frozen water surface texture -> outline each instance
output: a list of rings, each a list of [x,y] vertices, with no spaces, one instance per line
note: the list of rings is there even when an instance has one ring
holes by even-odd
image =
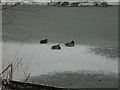
[[[118,45],[118,10],[117,6],[109,7],[55,7],[51,6],[27,5],[19,5],[11,9],[3,11],[3,32],[2,39],[3,37],[2,46],[2,53],[3,59],[2,57],[3,68],[7,67],[10,62],[16,63],[17,61],[21,61],[17,68],[14,72],[13,77],[18,80],[23,80],[29,72],[31,76],[28,81],[30,82],[64,87],[83,88],[87,87],[90,88],[108,87],[113,88],[118,86],[117,84],[118,78],[117,80],[118,68],[118,50],[119,52]],[[73,40],[75,41],[75,46],[71,47],[66,47],[64,44]],[[60,44],[61,48],[60,50],[52,50],[50,46]],[[48,44],[40,44],[40,40],[48,38]]]

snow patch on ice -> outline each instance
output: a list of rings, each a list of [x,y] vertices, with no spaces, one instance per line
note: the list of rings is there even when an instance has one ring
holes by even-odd
[[[30,72],[31,72],[33,76],[39,75],[46,74],[50,72],[62,72],[67,71],[78,72],[82,70],[91,71],[97,71],[112,72],[117,74],[118,72],[118,62],[113,60],[109,60],[109,57],[108,59],[104,57],[97,55],[92,54],[88,52],[90,47],[90,46],[79,45],[75,45],[75,47],[67,47],[63,44],[60,44],[62,48],[61,50],[52,50],[51,47],[53,45],[57,45],[54,43],[45,44],[41,44],[37,43],[39,44],[24,44],[19,52],[17,56],[17,58],[23,58],[24,62],[23,60],[24,65],[28,65],[27,64],[25,64],[29,62]],[[3,62],[7,63],[5,62],[11,60],[15,54],[17,50],[20,46],[19,44],[11,43],[4,43],[3,54],[3,59],[5,60],[7,60]]]

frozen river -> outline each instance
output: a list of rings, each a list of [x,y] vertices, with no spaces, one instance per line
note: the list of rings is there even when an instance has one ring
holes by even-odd
[[[117,7],[102,8],[100,7],[53,7],[41,6],[18,6],[12,10],[7,10],[3,11],[3,49],[2,47],[3,53],[3,69],[14,59],[16,53],[17,53],[16,57],[14,61],[22,59],[22,64],[20,64],[18,69],[14,72],[14,79],[19,79],[24,78],[30,71],[31,76],[35,76],[48,75],[47,78],[51,78],[49,76],[51,73],[54,77],[55,72],[57,76],[62,75],[59,73],[64,73],[66,74],[62,76],[70,75],[70,73],[67,74],[66,72],[70,72],[74,76],[78,77],[79,75],[83,74],[84,71],[90,73],[90,75],[95,74],[95,76],[105,74],[103,75],[108,75],[101,78],[103,79],[108,76],[108,77],[108,79],[105,79],[106,82],[103,82],[101,86],[97,82],[98,87],[102,86],[103,87],[117,87],[117,81],[116,76],[118,72],[118,60],[117,55],[118,55],[117,51],[118,41],[118,29],[117,22],[118,18]],[[74,40],[76,45],[73,47],[69,48],[64,45],[65,42],[72,41],[70,40]],[[59,50],[51,50],[51,46],[59,43],[63,49]],[[51,82],[53,82],[48,84],[54,85],[57,80],[59,81],[57,86],[62,86],[61,82],[65,82],[64,78],[59,82],[60,76],[58,80],[58,77],[54,83],[52,79]],[[39,42],[39,40],[48,38],[48,44],[42,45]],[[67,85],[62,87],[78,87],[83,85],[73,85],[71,86]],[[96,87],[89,84],[86,82],[87,87]],[[96,76],[95,79],[92,79],[91,82],[95,82],[96,79],[99,79]],[[100,48],[96,50],[91,51],[91,48]],[[42,79],[46,80],[47,79],[41,76],[41,81]],[[109,78],[112,74],[114,79]],[[72,83],[74,79],[69,79]],[[82,83],[81,82],[78,78],[78,83]],[[45,82],[40,82],[43,83]]]

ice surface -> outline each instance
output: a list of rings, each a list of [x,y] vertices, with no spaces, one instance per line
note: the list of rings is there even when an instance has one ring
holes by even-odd
[[[24,44],[19,51],[19,52],[16,58],[19,58],[17,59],[23,58],[23,61],[22,61],[24,68],[21,70],[25,70],[27,66],[29,66],[28,71],[25,72],[30,72],[33,76],[45,74],[55,72],[63,72],[65,71],[78,72],[83,70],[88,71],[92,71],[97,72],[102,71],[106,73],[108,72],[112,72],[116,74],[118,73],[118,62],[114,60],[109,60],[109,58],[103,57],[98,55],[92,54],[88,52],[90,47],[90,46],[79,45],[75,45],[75,47],[67,47],[63,44],[60,44],[62,48],[61,50],[52,50],[51,47],[52,45],[56,45],[57,43],[42,44],[36,43],[38,44]],[[4,43],[3,56],[4,61],[2,62],[6,64],[7,65],[10,60],[12,60],[17,50],[19,49],[20,45],[16,43],[6,43],[8,42]],[[19,76],[22,71],[20,73],[20,71],[16,73]],[[13,53],[10,53],[11,52]]]

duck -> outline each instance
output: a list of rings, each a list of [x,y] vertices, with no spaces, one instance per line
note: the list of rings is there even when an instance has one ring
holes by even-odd
[[[56,50],[60,50],[61,48],[62,47],[58,44],[59,45],[55,45],[51,47],[51,49]]]
[[[42,44],[46,44],[48,41],[48,39],[43,39],[45,40],[41,40],[40,43]]]
[[[65,43],[65,46],[69,47],[73,47],[75,45],[74,41],[70,41],[72,42]]]

